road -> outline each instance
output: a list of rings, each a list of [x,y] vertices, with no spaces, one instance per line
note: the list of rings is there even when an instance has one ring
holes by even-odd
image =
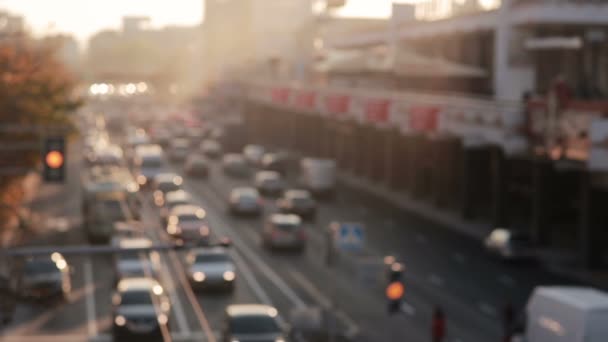
[[[431,311],[438,304],[447,315],[448,341],[501,341],[500,307],[509,299],[521,308],[534,285],[568,283],[531,265],[511,265],[489,258],[477,243],[409,213],[394,210],[362,194],[346,189],[339,189],[335,200],[320,202],[317,221],[309,225],[309,242],[305,254],[271,253],[261,248],[259,234],[263,219],[234,218],[226,214],[226,198],[231,188],[241,185],[249,185],[251,181],[224,177],[216,161],[207,180],[185,178],[184,186],[206,210],[214,235],[231,237],[234,244],[232,251],[238,275],[235,291],[231,294],[194,294],[185,279],[181,256],[178,252],[163,253],[160,280],[168,291],[173,304],[170,323],[173,341],[212,341],[219,337],[224,308],[231,303],[264,303],[276,306],[283,320],[287,321],[290,312],[293,308],[314,305],[334,308],[343,326],[360,335],[358,341],[429,341]],[[14,321],[0,331],[0,341],[111,341],[112,258],[108,256],[74,256],[67,259],[74,269],[72,276],[74,290],[67,303],[45,307],[29,303],[19,303]],[[405,264],[406,303],[402,314],[389,317],[381,288],[361,283],[346,269],[326,266],[323,259],[325,247],[322,231],[331,221],[359,221],[367,227],[366,238],[367,253],[379,259],[386,255],[394,255]],[[80,143],[71,143],[68,158],[68,179],[63,185],[42,185],[39,196],[30,207],[39,214],[41,224],[29,240],[28,244],[66,245],[87,243],[79,223],[81,156]],[[157,242],[166,242],[168,238],[160,226],[158,212],[152,203],[150,193],[141,193],[144,202],[142,217],[148,236]],[[265,212],[273,212],[274,201],[267,198]],[[167,164],[167,169],[182,174],[181,166]]]

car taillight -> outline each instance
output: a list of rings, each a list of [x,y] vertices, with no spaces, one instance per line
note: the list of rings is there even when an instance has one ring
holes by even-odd
[[[265,205],[264,204],[264,200],[262,198],[258,198],[257,200],[257,204],[261,206]]]
[[[299,239],[304,240],[307,238],[306,232],[304,230],[300,230],[298,234]]]

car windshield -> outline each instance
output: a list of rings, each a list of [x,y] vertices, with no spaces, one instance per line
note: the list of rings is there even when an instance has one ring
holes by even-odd
[[[26,274],[40,274],[53,273],[58,271],[56,264],[51,260],[34,260],[26,263],[24,270]]]
[[[294,205],[295,206],[309,206],[313,204],[313,200],[311,198],[303,197],[294,197],[296,198],[292,198],[292,202]]]
[[[149,305],[151,306],[155,304],[152,298],[152,292],[145,290],[130,290],[122,293],[120,299],[120,306],[141,305]]]
[[[296,224],[286,223],[282,223],[280,224],[275,224],[276,228],[283,231],[293,231],[297,230],[300,226]]]
[[[179,222],[190,222],[199,221],[203,219],[195,214],[182,214],[178,216]]]
[[[239,316],[237,317],[233,317],[230,322],[230,329],[233,334],[267,334],[280,333],[281,331],[277,323],[274,318],[267,316]]]
[[[145,252],[137,251],[131,251],[127,252],[121,252],[118,257],[120,261],[140,261],[144,262],[147,261],[147,256]]]
[[[195,259],[195,263],[205,263],[226,262],[230,261],[230,257],[229,256],[225,254],[215,253],[209,253],[207,254],[197,254]]]
[[[158,189],[161,191],[165,193],[172,191],[175,191],[180,189],[180,186],[176,184],[173,182],[161,182],[160,184],[159,182]]]
[[[140,165],[141,168],[161,168],[162,166],[162,162],[160,159],[154,158],[146,158],[144,159],[143,159]]]
[[[128,219],[128,215],[125,211],[125,205],[121,201],[112,200],[108,201],[103,201],[103,210],[101,214],[103,219],[107,219],[112,222],[120,221],[124,221]]]

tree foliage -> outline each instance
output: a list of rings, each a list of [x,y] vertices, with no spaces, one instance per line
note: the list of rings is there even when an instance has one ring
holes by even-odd
[[[35,144],[40,141],[41,135],[48,132],[43,129],[40,134],[33,132],[25,132],[11,127],[23,128],[28,127],[47,127],[60,125],[70,127],[69,114],[79,107],[80,102],[75,96],[76,81],[63,65],[55,59],[55,52],[47,46],[25,36],[16,36],[12,37],[0,37],[0,129],[0,188],[0,192],[12,186],[22,175],[6,173],[6,169],[34,167],[40,161],[40,151],[35,149],[23,149],[16,147],[23,143]]]

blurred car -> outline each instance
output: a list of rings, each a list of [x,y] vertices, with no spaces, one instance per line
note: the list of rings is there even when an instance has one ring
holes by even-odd
[[[192,196],[187,192],[183,190],[178,190],[166,193],[163,206],[160,211],[161,223],[164,228],[167,224],[167,219],[172,209],[178,206],[183,205],[187,205],[192,203]]]
[[[113,226],[113,232],[111,240],[111,245],[116,247],[120,247],[120,241],[124,239],[129,238],[144,237],[145,234],[142,223],[139,221],[135,221],[131,221],[115,222]]]
[[[154,200],[155,204],[160,207],[164,205],[164,200],[165,194],[169,192],[174,191],[180,190],[183,182],[183,178],[175,173],[162,173],[157,175],[154,179],[153,184],[154,194],[153,192]]]
[[[119,341],[121,340],[130,341],[136,338],[141,338],[147,341],[152,340],[159,341],[163,341],[162,330],[162,326],[168,327],[170,309],[171,305],[169,299],[161,285],[155,280],[148,277],[122,279],[117,285],[117,289],[112,298],[112,308],[113,318],[112,333],[114,341]]]
[[[236,214],[253,215],[258,216],[262,213],[263,207],[263,201],[256,189],[248,187],[240,187],[232,190],[229,196],[228,204],[229,212],[232,214]]]
[[[310,192],[303,190],[292,190],[284,191],[283,197],[277,200],[277,204],[278,210],[282,213],[286,213],[295,214],[304,219],[314,220],[316,215],[316,203]]]
[[[201,155],[195,154],[188,157],[184,166],[184,169],[187,175],[194,177],[207,178],[209,174],[209,165],[207,159]]]
[[[116,145],[105,145],[107,146],[94,148],[94,150],[87,155],[87,161],[89,166],[124,166],[125,164],[124,156],[122,148]]]
[[[148,149],[139,149],[135,152],[134,161],[134,172],[137,183],[141,186],[150,186],[153,180],[158,174],[162,173],[163,165],[163,159],[162,150],[160,151],[155,148]]]
[[[152,137],[155,143],[156,143],[163,147],[168,147],[171,139],[171,132],[166,128],[160,127],[156,127],[153,132]]]
[[[236,267],[226,249],[222,247],[214,247],[212,248],[205,248],[192,251],[187,257],[188,273],[191,286],[195,289],[208,289],[217,288],[226,289],[232,291],[234,288],[234,284],[236,277]]]
[[[225,320],[222,331],[222,342],[232,342],[236,341],[243,342],[256,342],[261,341],[282,342],[286,341],[286,337],[280,325],[277,320],[278,312],[276,308],[267,305],[257,304],[241,304],[237,305],[228,305],[225,312]]]
[[[135,237],[131,238],[124,238],[119,241],[118,246],[122,250],[115,255],[115,283],[126,278],[136,277],[157,276],[160,266],[160,257],[157,251],[142,251],[141,249],[151,248],[153,244],[151,240],[145,237]]]
[[[274,171],[260,171],[256,173],[254,182],[257,189],[264,195],[272,195],[276,196],[281,194],[285,188],[285,183],[281,176],[278,172]]]
[[[277,248],[283,248],[296,249],[301,251],[305,248],[307,239],[305,229],[299,216],[291,214],[272,214],[265,222],[261,235],[262,241],[265,246],[272,249]]]
[[[110,239],[113,233],[114,222],[126,221],[134,219],[126,202],[126,196],[121,192],[99,194],[94,202],[90,205],[85,218],[85,230],[88,240],[92,243],[107,243]]]
[[[278,172],[283,175],[287,174],[289,166],[289,159],[287,153],[265,153],[261,161],[261,168],[264,170],[274,171]]]
[[[209,242],[211,231],[205,218],[206,214],[205,210],[196,205],[177,205],[170,211],[166,228],[167,233],[173,238],[180,240],[183,242],[196,242],[201,244],[205,244]]]
[[[251,165],[255,166],[259,166],[261,165],[262,157],[264,156],[265,150],[263,146],[250,144],[250,145],[245,146],[243,150],[243,155],[247,162]]]
[[[533,246],[529,234],[522,231],[502,228],[495,228],[484,241],[484,245],[487,251],[505,260],[517,260],[530,259],[534,258]]]
[[[200,125],[196,126],[186,127],[186,136],[189,141],[190,145],[191,148],[195,148],[199,147],[206,134],[206,130],[202,127]]]
[[[234,177],[244,178],[249,176],[250,172],[249,166],[243,156],[239,154],[227,154],[223,156],[222,167],[225,174]]]
[[[215,141],[217,140],[205,139],[201,144],[201,152],[209,158],[215,159],[220,157],[222,153],[222,148],[219,142]]]
[[[20,287],[21,295],[26,299],[45,300],[54,299],[67,300],[72,287],[71,285],[70,268],[67,262],[61,254],[54,252],[51,256],[37,257],[26,259],[23,266]]]
[[[179,138],[173,140],[170,144],[168,152],[168,158],[172,161],[177,162],[184,161],[190,153],[190,143],[187,139]]]

